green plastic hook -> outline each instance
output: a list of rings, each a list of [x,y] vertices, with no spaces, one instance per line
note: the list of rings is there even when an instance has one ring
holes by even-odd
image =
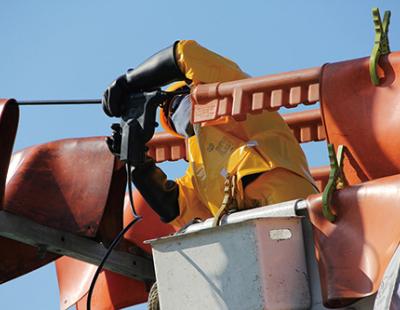
[[[375,33],[374,46],[370,58],[370,63],[369,68],[371,80],[374,85],[377,86],[380,84],[379,78],[377,74],[377,67],[379,60],[380,56],[390,53],[390,49],[388,35],[390,21],[391,11],[385,11],[383,21],[382,23],[380,13],[378,8],[373,8],[372,10],[373,20],[375,28]]]
[[[328,150],[330,162],[330,170],[329,179],[327,184],[323,192],[322,199],[322,211],[325,218],[331,222],[335,222],[336,216],[332,212],[330,206],[333,192],[337,189],[344,188],[344,180],[341,168],[342,167],[344,147],[343,145],[338,145],[338,152],[336,156],[333,144],[328,144]]]

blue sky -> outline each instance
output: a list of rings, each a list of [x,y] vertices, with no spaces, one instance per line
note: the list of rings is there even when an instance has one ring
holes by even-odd
[[[398,1],[297,1],[293,0],[263,1],[112,1],[62,1],[2,0],[0,4],[0,97],[23,100],[99,98],[107,85],[116,77],[130,68],[136,66],[150,55],[178,39],[194,39],[204,46],[230,58],[235,61],[252,76],[257,76],[319,66],[325,63],[366,56],[370,54],[374,37],[371,8],[378,6],[382,12],[387,9],[393,11],[389,35],[392,50],[400,50],[400,5]],[[16,150],[35,144],[68,137],[107,135],[113,120],[105,116],[99,106],[86,106],[66,107],[56,106],[52,107],[22,107],[19,127],[15,146]],[[58,309],[58,291],[53,264],[40,270],[0,286],[0,309]],[[328,163],[324,143],[311,143],[304,147],[311,166],[320,166]],[[173,179],[183,174],[185,162],[162,165]]]

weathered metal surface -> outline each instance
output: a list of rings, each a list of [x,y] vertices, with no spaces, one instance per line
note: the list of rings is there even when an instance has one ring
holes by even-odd
[[[54,253],[71,257],[87,262],[99,265],[107,250],[103,245],[95,241],[70,233],[41,225],[29,220],[4,211],[0,211],[0,235],[4,237],[38,247],[45,252],[49,251]],[[105,264],[106,269],[134,278],[154,280],[154,274],[152,260],[144,258],[140,256],[117,251],[113,251]]]
[[[400,52],[395,52],[381,58],[382,76],[380,86],[375,86],[371,84],[369,73],[369,58],[365,58],[325,65],[322,70],[321,89],[321,107],[329,143],[334,144],[336,150],[339,145],[343,145],[347,148],[344,154],[343,169],[345,177],[350,184],[354,184],[400,173],[400,158],[399,154],[400,146],[400,111],[399,106],[400,78],[398,72],[400,72]]]
[[[246,79],[237,81],[200,85],[195,88],[192,93],[193,109],[193,122],[198,123],[215,120],[220,117],[225,116],[231,116],[236,118],[245,119],[246,113],[258,113],[264,110],[277,110],[281,107],[293,108],[300,104],[312,104],[319,101],[319,81],[321,68],[318,67],[309,69],[294,71],[286,73]]]
[[[332,208],[338,219],[333,223],[326,220],[322,213],[322,194],[311,196],[308,200],[310,205],[309,212],[312,224],[317,257],[321,279],[321,286],[324,304],[331,307],[345,306],[358,299],[376,293],[386,268],[400,241],[400,227],[397,222],[400,215],[400,174],[341,189],[333,194]]]
[[[52,262],[60,256],[52,253],[41,253],[37,247],[28,245],[8,238],[0,237],[0,246],[2,250],[0,252],[0,284],[16,278]]]

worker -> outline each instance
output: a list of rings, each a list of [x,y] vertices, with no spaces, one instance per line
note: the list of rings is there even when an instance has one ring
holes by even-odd
[[[237,210],[268,205],[299,198],[304,198],[316,191],[304,154],[292,133],[278,113],[266,111],[256,115],[248,115],[246,121],[238,121],[228,117],[214,124],[203,126],[191,124],[191,95],[179,95],[163,106],[160,117],[162,125],[168,132],[187,139],[187,152],[188,168],[185,175],[175,181],[169,180],[160,168],[150,158],[140,165],[135,166],[131,172],[132,180],[136,187],[148,203],[164,222],[180,227],[190,222],[195,218],[205,219],[217,215],[227,194],[226,187],[229,183],[234,197],[230,197]],[[200,84],[222,82],[249,78],[234,62],[211,51],[190,40],[181,40],[152,56],[137,68],[129,71],[114,81],[106,90],[103,97],[103,108],[109,116],[120,116],[122,103],[131,92],[150,91],[175,82],[169,89],[193,87]]]

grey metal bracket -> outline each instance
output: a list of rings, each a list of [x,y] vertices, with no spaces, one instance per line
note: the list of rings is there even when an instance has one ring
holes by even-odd
[[[62,255],[68,256],[85,262],[97,265],[100,263],[107,250],[103,245],[93,240],[62,231],[39,224],[27,219],[10,213],[5,211],[0,211],[0,236],[21,242],[29,245],[38,247],[39,252],[47,251]],[[152,259],[146,258],[140,256],[119,251],[113,251],[105,264],[104,268],[111,271],[133,278],[140,280],[155,280],[155,274]]]

